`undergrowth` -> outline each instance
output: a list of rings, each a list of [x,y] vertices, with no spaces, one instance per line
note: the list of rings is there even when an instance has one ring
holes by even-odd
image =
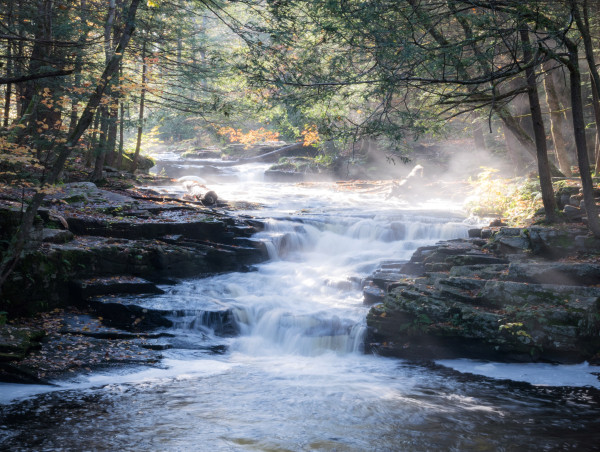
[[[543,207],[539,181],[528,177],[510,178],[499,177],[498,170],[482,166],[482,171],[476,179],[469,179],[472,189],[471,195],[466,199],[465,206],[470,215],[482,217],[499,217],[512,226],[523,226],[528,224],[537,210]]]

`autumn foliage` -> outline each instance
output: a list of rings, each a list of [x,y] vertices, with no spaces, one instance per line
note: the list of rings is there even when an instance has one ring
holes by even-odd
[[[247,146],[249,146],[260,142],[273,141],[278,141],[279,137],[279,132],[272,132],[267,130],[262,127],[256,130],[251,130],[245,133],[240,129],[235,129],[231,127],[221,127],[218,131],[219,135],[228,137],[230,142],[238,142]]]

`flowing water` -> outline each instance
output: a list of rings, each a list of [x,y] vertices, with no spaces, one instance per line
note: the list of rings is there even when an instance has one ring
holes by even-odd
[[[265,242],[272,258],[251,272],[225,274],[203,279],[185,280],[164,288],[167,293],[144,300],[148,307],[174,310],[171,346],[159,368],[124,369],[61,382],[55,387],[0,385],[0,402],[4,402],[0,446],[4,450],[309,451],[521,450],[593,450],[600,447],[600,394],[596,368],[589,366],[507,365],[460,360],[424,364],[363,354],[366,308],[362,301],[361,280],[387,261],[407,260],[418,246],[465,236],[469,225],[443,198],[414,206],[399,200],[385,200],[383,195],[335,190],[335,184],[303,185],[264,183],[259,178],[265,166],[248,165],[227,169],[237,182],[210,185],[224,199],[261,203],[263,208],[247,212],[266,219],[267,228],[255,237]],[[236,335],[224,328],[224,318],[235,325]]]

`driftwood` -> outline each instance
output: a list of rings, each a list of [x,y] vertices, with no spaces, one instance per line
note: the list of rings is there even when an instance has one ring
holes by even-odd
[[[192,198],[199,201],[203,204],[208,206],[216,204],[218,197],[214,191],[210,190],[204,185],[196,181],[192,180],[186,180],[182,184]]]
[[[403,194],[411,190],[410,182],[414,182],[415,177],[423,178],[423,173],[424,167],[418,164],[411,171],[406,178],[398,182],[394,181],[391,189],[386,198],[387,199],[394,197],[399,197]]]

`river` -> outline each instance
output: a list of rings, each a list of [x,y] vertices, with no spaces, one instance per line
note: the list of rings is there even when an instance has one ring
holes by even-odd
[[[340,190],[335,184],[303,184],[266,183],[260,178],[265,166],[259,164],[228,168],[227,182],[209,184],[223,199],[253,202],[246,214],[266,219],[267,228],[255,237],[266,242],[272,259],[250,272],[219,275],[202,279],[183,280],[172,286],[161,286],[167,293],[146,299],[147,306],[186,311],[174,319],[173,334],[160,367],[98,372],[50,387],[0,384],[3,420],[0,430],[0,450],[77,451],[269,451],[600,450],[600,368],[585,365],[567,366],[502,364],[463,360],[417,363],[365,354],[363,348],[367,307],[363,303],[360,281],[387,261],[407,260],[418,246],[465,236],[469,225],[456,207],[443,198],[420,203],[397,199],[385,200],[382,194]],[[225,335],[205,312],[231,311],[239,334]]]

